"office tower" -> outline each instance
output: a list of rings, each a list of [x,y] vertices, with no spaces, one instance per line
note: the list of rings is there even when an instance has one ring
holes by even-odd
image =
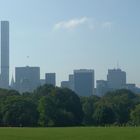
[[[80,96],[88,96],[93,95],[94,89],[94,70],[80,69],[82,70],[74,70],[74,89],[76,93]]]
[[[119,89],[123,88],[126,84],[126,72],[125,72],[120,69],[110,69],[109,68],[107,77],[108,85],[109,89],[116,90],[114,89]]]
[[[9,22],[7,21],[1,21],[1,72],[0,87],[3,88],[9,88]]]
[[[108,85],[107,81],[103,80],[97,80],[96,83],[96,95],[98,96],[102,96],[104,95],[108,92],[109,88],[108,90]]]
[[[70,85],[69,81],[62,81],[61,84],[61,88],[66,88],[70,89]]]
[[[74,91],[74,76],[75,75],[71,74],[69,76],[69,88]]]
[[[69,80],[67,81],[62,81],[61,84],[62,89],[63,88],[67,88],[74,91],[74,75],[72,74],[69,75]]]
[[[46,84],[50,84],[51,85],[56,86],[56,74],[54,73],[47,73],[46,72],[45,77]]]
[[[32,67],[26,66],[28,67],[16,67],[15,74],[15,82],[16,90],[20,91],[21,92],[25,92],[29,91],[30,92],[34,90],[39,86],[40,86],[40,68],[38,67]]]

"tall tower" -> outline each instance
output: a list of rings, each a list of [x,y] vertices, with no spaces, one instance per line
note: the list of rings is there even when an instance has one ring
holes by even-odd
[[[9,86],[9,22],[7,21],[1,21],[1,74],[0,87],[3,88],[8,88]]]

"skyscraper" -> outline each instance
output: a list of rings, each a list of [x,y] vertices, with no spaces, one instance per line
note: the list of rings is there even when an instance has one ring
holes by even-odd
[[[8,88],[9,86],[9,22],[7,21],[1,21],[1,71],[0,86],[2,88]]]
[[[50,84],[51,85],[56,86],[56,74],[54,73],[46,73],[45,76],[45,80],[46,84]]]
[[[114,89],[119,89],[123,88],[126,84],[126,72],[125,72],[120,69],[109,69],[108,71],[107,80],[109,89],[116,90]]]
[[[81,96],[89,96],[93,95],[94,91],[94,70],[91,70],[83,69],[81,70],[75,70],[74,73],[74,89],[77,94]]]
[[[20,91],[21,92],[25,92],[29,91],[30,92],[34,90],[39,86],[40,86],[40,68],[38,67],[32,67],[26,66],[28,67],[16,67],[15,72],[15,86],[16,90]]]

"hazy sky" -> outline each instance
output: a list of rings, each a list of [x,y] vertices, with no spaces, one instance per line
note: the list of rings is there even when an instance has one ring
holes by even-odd
[[[106,79],[106,76],[108,68],[116,68],[118,61],[121,68],[127,72],[127,81],[130,82],[135,83],[140,86],[140,46],[140,0],[0,0],[0,20],[10,20],[10,63],[11,67],[10,70],[13,74],[15,66],[24,66],[28,65],[33,66],[41,66],[41,77],[43,78],[45,72],[57,72],[57,83],[59,84],[61,80],[67,80],[69,74],[73,72],[73,69],[87,68],[91,69],[95,69],[96,79]]]

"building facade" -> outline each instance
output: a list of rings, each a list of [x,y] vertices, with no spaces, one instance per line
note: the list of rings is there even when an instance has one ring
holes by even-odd
[[[101,97],[102,96],[103,96],[107,93],[109,89],[108,88],[108,82],[104,80],[97,80],[96,83],[96,95]]]
[[[38,67],[32,67],[26,66],[28,67],[16,67],[15,72],[15,86],[16,90],[18,90],[20,92],[32,92],[34,90],[39,86],[40,86],[40,68]]]
[[[45,83],[51,85],[56,86],[56,74],[54,73],[46,73],[45,76]]]
[[[93,95],[94,91],[94,70],[82,69],[78,70],[74,70],[74,91],[80,96],[89,96]]]
[[[70,85],[69,81],[62,81],[61,84],[61,88],[66,88],[70,89]]]
[[[9,22],[7,21],[1,21],[1,70],[0,83],[0,87],[3,88],[7,88],[5,89],[9,88]]]
[[[75,75],[71,74],[69,76],[69,87],[73,92],[74,90],[74,76]]]
[[[126,72],[125,72],[120,69],[109,69],[108,71],[107,80],[109,89],[114,90],[123,88],[126,84]]]

